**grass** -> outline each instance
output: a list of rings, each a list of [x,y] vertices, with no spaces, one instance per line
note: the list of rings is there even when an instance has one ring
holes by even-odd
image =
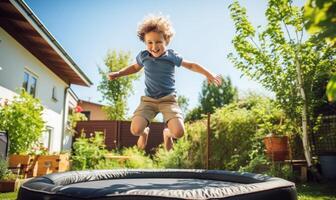
[[[336,200],[336,182],[329,182],[327,183],[313,183],[297,184],[298,198],[298,200]],[[17,192],[13,192],[11,193],[0,193],[0,199],[3,200],[15,200],[17,196]]]
[[[11,192],[9,193],[0,193],[0,199],[3,200],[16,200],[17,196],[17,192]]]
[[[328,182],[324,183],[313,183],[297,184],[298,200],[336,200],[336,182]]]

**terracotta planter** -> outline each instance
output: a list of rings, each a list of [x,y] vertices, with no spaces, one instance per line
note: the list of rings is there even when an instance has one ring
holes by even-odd
[[[47,174],[59,172],[63,172],[69,170],[69,155],[67,154],[61,154],[59,155],[39,155],[37,159],[38,167],[37,172],[37,176],[41,176]]]
[[[23,178],[35,177],[37,173],[37,163],[36,156],[30,155],[19,155],[13,154],[9,156],[9,167],[12,171],[16,172],[16,170],[19,174],[23,175]]]
[[[288,148],[288,137],[286,136],[281,136],[269,135],[264,138],[264,142],[266,149],[266,153],[269,158],[273,161],[283,161],[288,158],[289,153]]]

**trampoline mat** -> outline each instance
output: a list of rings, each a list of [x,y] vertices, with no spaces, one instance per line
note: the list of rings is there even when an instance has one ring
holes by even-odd
[[[247,190],[252,189],[246,184],[229,182],[212,180],[192,179],[161,178],[147,179],[149,178],[138,178],[136,179],[117,179],[96,181],[84,182],[72,184],[65,186],[60,190],[63,194],[67,194],[78,197],[82,197],[84,196],[88,198],[97,196],[122,195],[139,195],[137,194],[146,195],[160,195],[164,193],[166,194],[170,191],[176,193],[176,191],[184,192],[189,191],[200,191],[206,189],[210,191],[220,187],[221,188],[228,188],[233,191],[234,190],[239,190],[243,189]]]

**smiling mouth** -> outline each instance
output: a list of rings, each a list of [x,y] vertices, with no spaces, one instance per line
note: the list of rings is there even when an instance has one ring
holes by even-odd
[[[154,53],[159,53],[160,50],[154,51],[155,50],[150,51]]]

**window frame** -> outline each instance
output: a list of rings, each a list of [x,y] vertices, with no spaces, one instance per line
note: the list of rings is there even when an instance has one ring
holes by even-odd
[[[27,69],[25,69],[24,72],[23,80],[22,84],[22,88],[28,93],[34,97],[38,96],[37,95],[38,76],[34,73]],[[32,91],[32,86],[34,86],[33,90],[33,94]],[[32,85],[32,82],[34,82],[34,85]],[[26,80],[27,77],[27,82]],[[28,83],[25,83],[26,82]]]

